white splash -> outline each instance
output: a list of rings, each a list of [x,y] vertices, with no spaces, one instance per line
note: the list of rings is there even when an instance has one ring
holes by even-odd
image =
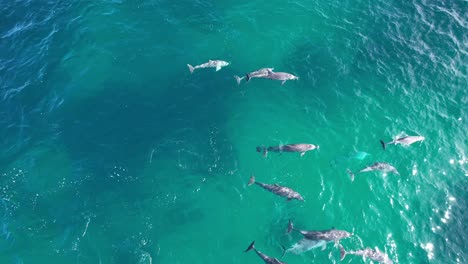
[[[434,245],[432,243],[429,243],[425,244],[421,244],[421,248],[422,248],[427,252],[429,260],[432,260],[434,257]]]

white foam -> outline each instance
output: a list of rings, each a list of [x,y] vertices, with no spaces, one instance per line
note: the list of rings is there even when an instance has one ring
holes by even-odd
[[[432,260],[434,257],[434,245],[431,243],[427,243],[425,244],[421,244],[421,249],[422,247],[425,251],[426,250],[428,258],[430,259],[428,260]]]

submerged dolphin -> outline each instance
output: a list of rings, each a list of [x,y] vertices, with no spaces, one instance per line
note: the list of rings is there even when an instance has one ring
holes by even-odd
[[[277,195],[287,198],[287,202],[293,199],[298,199],[296,200],[304,201],[303,197],[297,192],[287,187],[281,186],[277,184],[267,184],[255,181],[255,177],[253,176],[252,175],[248,184],[249,186],[255,183],[256,184],[265,189]]]
[[[334,228],[326,230],[317,230],[309,231],[301,230],[294,228],[293,224],[291,220],[289,220],[288,226],[287,233],[289,233],[293,230],[298,232],[303,235],[304,239],[315,240],[322,240],[326,242],[335,242],[335,244],[339,244],[339,240],[352,236],[352,233],[350,233],[344,230],[339,230]],[[326,247],[326,244],[323,246]]]
[[[234,76],[237,82],[239,85],[244,78],[248,81],[253,78],[262,78],[268,76],[269,72],[273,71],[274,68],[262,68],[258,70],[248,73],[247,73],[245,77]]]
[[[318,145],[299,143],[301,144],[289,144],[277,146],[271,146],[267,148],[263,146],[262,147],[258,146],[257,148],[257,152],[263,152],[263,154],[266,158],[268,152],[270,151],[275,152],[300,152],[302,157],[307,151],[308,151],[320,148],[319,147]]]
[[[392,141],[386,143],[382,140],[380,140],[380,142],[384,150],[386,149],[386,145],[393,144],[397,145],[398,144],[404,145],[407,146],[413,144],[413,143],[425,140],[425,137],[421,136],[405,136],[403,137],[399,137],[395,139]]]
[[[343,260],[347,254],[349,254],[361,256],[365,258],[369,258],[374,261],[385,264],[393,264],[393,262],[388,256],[388,255],[383,252],[382,252],[376,248],[375,250],[370,248],[366,248],[361,250],[353,251],[346,251],[340,244],[340,260]]]
[[[270,257],[266,255],[259,251],[254,247],[255,242],[254,240],[244,252],[247,252],[253,249],[262,260],[267,264],[287,264],[284,262],[282,262],[275,258]]]
[[[269,71],[269,74],[266,76],[264,77],[266,78],[274,80],[278,80],[282,81],[282,86],[286,81],[291,80],[298,80],[299,78],[289,73],[281,72],[277,72]]]
[[[375,163],[371,165],[366,167],[355,174],[365,172],[377,170],[385,172],[391,172],[395,174],[399,175],[399,173],[396,169],[396,168],[391,165],[387,163],[381,162],[375,162]],[[350,169],[347,169],[347,171],[350,176],[352,181],[354,180],[355,175]]]
[[[205,63],[195,66],[188,64],[187,65],[191,74],[195,69],[204,68],[216,68],[216,71],[219,71],[222,67],[230,65],[229,64],[229,63],[225,61],[219,60],[210,60],[206,63]]]
[[[315,248],[322,247],[323,251],[326,247],[327,241],[323,240],[312,240],[304,238],[303,238],[287,249],[283,247],[283,252],[282,256],[283,256],[287,253],[292,253],[298,255],[313,249]]]

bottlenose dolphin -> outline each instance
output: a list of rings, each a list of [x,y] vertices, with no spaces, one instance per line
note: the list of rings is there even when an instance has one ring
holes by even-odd
[[[268,76],[269,72],[270,72],[275,68],[260,68],[262,69],[248,73],[247,73],[245,77],[234,76],[234,78],[236,79],[238,86],[244,78],[248,81],[252,78],[260,78]]]
[[[283,258],[286,253],[292,253],[298,255],[313,249],[316,248],[321,247],[323,252],[326,247],[327,241],[323,240],[312,240],[304,238],[303,238],[287,249],[283,246],[283,252],[282,256]]]
[[[339,240],[353,236],[351,235],[353,234],[343,230],[339,230],[334,228],[326,230],[317,230],[309,231],[301,230],[294,228],[293,224],[291,220],[289,220],[288,226],[287,233],[289,233],[293,230],[298,232],[303,235],[304,239],[315,240],[323,240],[327,242],[335,242],[335,244],[339,244]],[[325,246],[323,247],[326,247],[326,243]]]
[[[204,68],[216,68],[216,71],[219,71],[222,67],[230,65],[229,64],[229,63],[225,61],[219,60],[210,60],[206,63],[205,63],[195,66],[188,64],[187,65],[191,74],[195,69]]]
[[[366,167],[355,174],[357,174],[359,173],[371,171],[378,170],[385,172],[391,172],[395,174],[399,175],[399,173],[396,169],[396,168],[391,165],[387,163],[381,162],[375,162],[375,163],[371,165]],[[352,181],[354,180],[355,175],[350,169],[347,169],[347,171],[350,176]]]
[[[270,264],[286,264],[285,262],[281,262],[281,261],[275,258],[270,257],[257,250],[254,246],[255,241],[254,240],[244,252],[247,252],[253,249],[257,254],[265,263]]]
[[[382,140],[380,140],[380,142],[384,150],[386,149],[386,145],[393,144],[399,144],[407,146],[413,144],[413,143],[425,140],[425,137],[421,136],[406,136],[402,137],[398,137],[392,141],[386,143]]]
[[[340,250],[340,260],[343,260],[347,254],[349,254],[361,256],[365,258],[369,258],[374,261],[385,264],[393,264],[393,262],[388,256],[388,255],[383,252],[382,252],[376,248],[375,250],[370,248],[366,248],[362,250],[352,251],[347,251],[340,245],[339,244]]]
[[[320,147],[317,145],[299,143],[301,144],[289,144],[277,146],[270,146],[267,148],[263,146],[257,146],[256,150],[258,151],[256,152],[263,152],[263,154],[266,158],[268,152],[270,151],[275,152],[297,152],[302,153],[299,155],[303,156],[306,152],[312,150],[317,149]]]
[[[297,192],[287,187],[281,186],[277,184],[267,184],[255,181],[255,177],[251,176],[248,186],[249,186],[255,183],[256,184],[265,189],[277,195],[287,198],[287,202],[293,199],[298,199],[296,200],[304,201],[303,197]]]
[[[340,156],[336,158],[331,162],[330,163],[331,165],[335,165],[342,162],[355,159],[356,160],[363,160],[372,155],[368,153],[362,151],[358,151],[356,152],[352,152],[350,153],[346,156]]]
[[[269,74],[266,76],[264,77],[266,78],[274,80],[278,80],[282,81],[282,85],[288,80],[298,80],[299,78],[289,73],[281,72],[277,72],[269,71]]]

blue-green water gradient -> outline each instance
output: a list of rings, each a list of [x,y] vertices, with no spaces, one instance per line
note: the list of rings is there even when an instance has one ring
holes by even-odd
[[[298,234],[285,235],[289,218],[300,228],[310,230],[336,228],[350,231],[355,235],[340,242],[347,249],[377,247],[397,263],[467,263],[468,92],[467,1],[393,1],[225,0],[43,1],[0,1],[0,263],[263,263],[255,254],[241,252],[255,239],[257,248],[271,257],[281,257],[283,246],[289,247],[301,238]],[[329,243],[326,250],[315,249],[299,255],[286,254],[282,260],[288,263],[340,263],[338,248]],[[300,77],[283,85],[276,81],[257,78],[238,86],[233,77],[268,66]],[[260,182],[283,184],[301,193],[306,202],[288,201],[255,186],[246,186],[251,174]],[[265,158],[254,149],[258,146],[308,142],[321,147],[302,156],[296,153],[271,153]],[[401,175],[372,172],[357,175],[352,183],[346,169],[357,171],[376,161],[392,163]],[[426,140],[407,147],[391,145],[384,152],[378,140],[388,141],[402,133],[425,136]],[[212,59],[226,60],[231,64],[217,72],[213,69],[200,69],[191,74],[185,64],[197,65]],[[342,263],[365,263],[359,256],[347,256]]]

